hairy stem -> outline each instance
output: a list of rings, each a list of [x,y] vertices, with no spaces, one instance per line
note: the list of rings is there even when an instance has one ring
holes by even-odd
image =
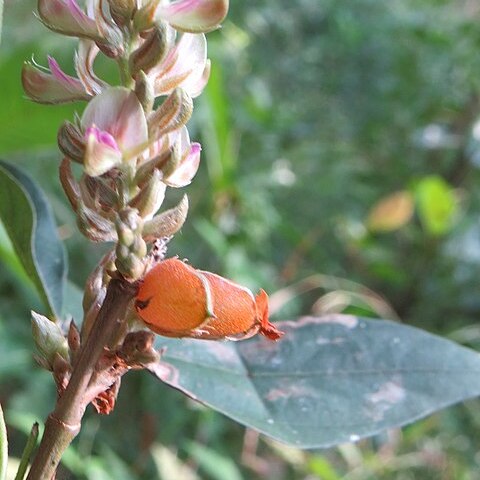
[[[88,386],[98,360],[115,331],[122,323],[129,303],[136,293],[136,287],[124,280],[112,279],[108,286],[106,296],[95,322],[86,341],[82,346],[72,372],[71,378],[65,391],[58,400],[55,409],[49,416],[45,425],[45,430],[37,453],[29,473],[27,480],[50,480],[54,475],[63,454],[65,450],[80,431],[82,418],[88,402],[85,398]]]

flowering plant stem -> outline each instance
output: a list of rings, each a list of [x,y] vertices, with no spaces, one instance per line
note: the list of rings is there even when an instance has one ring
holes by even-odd
[[[59,397],[55,408],[46,421],[45,430],[38,450],[27,478],[27,480],[49,480],[53,478],[58,465],[65,450],[80,431],[82,418],[89,400],[85,397],[98,360],[116,330],[122,323],[129,303],[135,295],[137,289],[135,285],[119,278],[115,278],[110,281],[107,289],[106,296],[92,329],[80,351],[76,361],[73,366],[72,375],[64,393]]]

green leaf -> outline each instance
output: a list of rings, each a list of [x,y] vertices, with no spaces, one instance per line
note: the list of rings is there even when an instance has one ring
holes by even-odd
[[[46,197],[32,179],[16,167],[0,160],[0,218],[4,225],[15,251],[23,266],[49,310],[50,314],[57,315],[61,312],[67,267],[65,251],[63,245],[58,236],[52,211]]]
[[[280,327],[287,333],[279,342],[273,342],[259,336],[244,342],[214,342],[186,339],[158,339],[159,346],[166,347],[160,366],[154,373],[163,381],[245,425],[286,443],[302,448],[326,447],[370,436],[389,428],[404,425],[445,407],[480,394],[480,356],[473,351],[418,329],[389,321],[369,320],[347,315],[332,315],[322,318],[306,317],[295,322],[283,322]]]
[[[8,460],[8,451],[7,432],[2,409],[0,408],[0,480],[4,480],[6,477],[6,471]]]
[[[416,193],[419,217],[426,231],[433,235],[442,235],[448,232],[452,226],[453,220],[457,210],[457,201],[454,193],[449,184],[439,176],[433,175],[424,178],[416,185]]]
[[[233,480],[242,480],[243,477],[235,464],[232,460],[205,446],[200,444],[201,443],[189,442],[186,447],[187,451],[212,480],[222,480],[226,479]]]

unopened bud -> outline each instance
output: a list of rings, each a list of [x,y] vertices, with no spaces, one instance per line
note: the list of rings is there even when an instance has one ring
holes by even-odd
[[[162,213],[156,216],[151,220],[146,222],[143,231],[143,238],[148,242],[154,241],[156,239],[173,235],[178,232],[183,225],[187,217],[189,204],[187,195],[185,195],[177,206]]]
[[[154,91],[153,84],[149,77],[141,69],[136,76],[135,89],[135,93],[138,99],[144,110],[147,115],[152,111],[154,103],[155,97]]]
[[[138,236],[135,240],[133,244],[130,249],[131,252],[135,254],[138,258],[142,258],[146,256],[147,254],[147,247],[146,243],[142,237]]]
[[[118,217],[116,224],[117,226],[122,225],[130,229],[136,233],[140,233],[143,227],[143,222],[136,209],[134,208],[125,208],[119,212]]]
[[[84,235],[94,242],[102,242],[117,241],[117,234],[113,222],[103,217],[93,210],[85,206],[84,202],[79,202],[77,213],[77,225]]]
[[[94,9],[94,17],[99,31],[102,37],[102,40],[96,42],[99,49],[107,56],[111,58],[117,58],[124,55],[125,51],[122,32],[118,25],[114,21],[108,9],[103,9],[103,1],[97,1],[93,3]]]
[[[79,203],[81,199],[80,189],[78,183],[75,179],[72,172],[69,158],[64,158],[60,164],[59,173],[60,180],[63,188],[72,207],[75,212],[78,210]]]
[[[143,228],[143,221],[136,209],[132,208],[126,208],[121,211],[118,216],[116,222],[116,227],[119,238],[115,252],[116,254],[115,265],[118,270],[124,277],[135,280],[139,279],[143,274],[145,269],[144,262],[147,252],[147,248],[145,242],[141,236]],[[127,241],[122,242],[122,239]]]
[[[176,88],[168,97],[164,102],[150,117],[148,121],[149,130],[150,134],[154,135],[165,134],[178,129],[185,125],[190,118],[193,111],[193,103],[191,98],[186,91],[180,88]]]
[[[50,369],[52,369],[55,356],[57,353],[68,362],[69,358],[68,347],[67,341],[58,325],[42,315],[32,311],[32,328],[33,338],[40,357],[47,363]]]
[[[134,18],[133,20],[135,29],[140,32],[148,30],[154,26],[155,22],[155,14],[158,6],[161,0],[148,0],[145,5],[134,14]]]
[[[126,247],[130,247],[133,243],[136,237],[136,234],[131,229],[127,227],[123,224],[119,224],[116,228],[117,228],[117,233],[119,242],[121,245],[125,245]]]
[[[159,170],[154,170],[149,181],[131,201],[128,205],[138,210],[139,214],[142,218],[151,218],[158,210],[162,204],[165,196],[166,185],[161,180],[163,176]]]
[[[156,168],[157,169],[161,170],[166,164],[172,154],[173,149],[164,152],[158,156],[141,165],[137,170],[135,178],[135,184],[142,188],[150,178]]]
[[[85,139],[83,134],[78,127],[69,121],[65,121],[61,126],[57,134],[57,138],[59,149],[70,159],[79,163],[83,163],[86,148]]]
[[[170,151],[170,154],[166,162],[158,168],[162,171],[164,178],[168,178],[178,167],[181,161],[182,155],[180,142],[176,142]]]
[[[109,5],[112,16],[117,24],[122,25],[126,23],[131,19],[133,15],[136,10],[136,0],[108,0]]]
[[[143,275],[145,270],[145,265],[143,261],[138,258],[135,254],[129,253],[127,256],[123,257],[118,256],[115,262],[115,264],[118,270],[123,276],[132,280],[136,280],[141,279]]]
[[[102,38],[95,20],[84,13],[75,1],[55,0],[38,0],[38,9],[39,17],[48,28],[56,32],[69,36],[82,37],[98,40]]]
[[[132,77],[141,70],[147,72],[158,64],[164,57],[168,47],[166,25],[162,22],[151,30],[142,44],[131,55],[129,60]]]

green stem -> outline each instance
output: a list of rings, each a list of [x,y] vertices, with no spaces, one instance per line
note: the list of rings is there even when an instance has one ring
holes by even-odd
[[[43,436],[38,451],[26,480],[50,480],[54,475],[63,454],[65,450],[80,431],[81,421],[89,400],[85,398],[91,377],[95,370],[96,365],[104,349],[109,343],[115,331],[120,328],[128,308],[130,302],[136,294],[137,286],[120,279],[112,279],[108,286],[106,296],[92,329],[80,351],[69,382],[65,391],[58,400],[56,407],[47,419]]]
[[[39,433],[39,425],[36,421],[33,425],[26,444],[24,449],[22,455],[16,476],[15,475],[15,480],[23,480],[25,476],[29,463],[32,453],[36,445]]]

